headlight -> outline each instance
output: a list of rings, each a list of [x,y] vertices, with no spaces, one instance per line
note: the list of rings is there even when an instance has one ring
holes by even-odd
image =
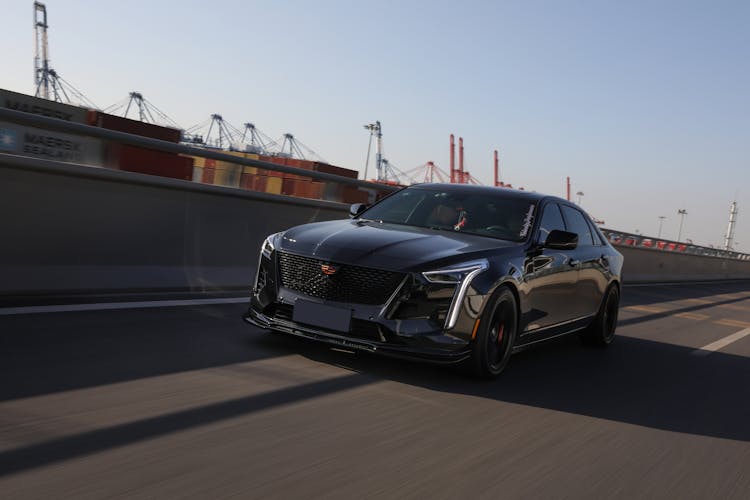
[[[454,295],[446,318],[445,329],[451,329],[455,326],[461,306],[469,286],[474,278],[479,274],[489,268],[488,260],[484,259],[463,263],[459,265],[446,267],[438,270],[423,272],[422,275],[429,283],[450,284],[457,285],[457,289]]]
[[[275,249],[273,241],[278,233],[273,234],[268,236],[264,241],[261,247],[261,253],[265,258],[270,258],[271,254]]]
[[[270,259],[272,253],[275,249],[273,241],[279,233],[275,233],[268,236],[262,243],[256,271],[254,292],[257,293],[265,286],[265,280],[261,280],[262,274],[261,274],[263,258]]]

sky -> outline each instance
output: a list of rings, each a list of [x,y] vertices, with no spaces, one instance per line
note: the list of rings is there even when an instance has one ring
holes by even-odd
[[[493,150],[500,150],[501,180],[539,192],[565,196],[565,178],[570,176],[573,193],[583,192],[580,205],[610,228],[656,236],[663,215],[662,238],[677,239],[680,222],[679,209],[687,210],[681,236],[703,245],[723,245],[731,201],[738,201],[737,250],[750,251],[750,1],[477,1],[449,2],[440,0],[180,1],[47,0],[51,67],[98,106],[107,108],[136,90],[186,129],[218,113],[237,127],[249,121],[274,139],[290,133],[331,163],[364,172],[369,136],[363,125],[379,120],[382,124],[385,158],[402,171],[433,161],[446,172],[449,167],[449,133],[464,138],[466,169],[484,184],[493,184]],[[33,94],[33,1],[0,0],[0,43],[3,49],[0,88]]]

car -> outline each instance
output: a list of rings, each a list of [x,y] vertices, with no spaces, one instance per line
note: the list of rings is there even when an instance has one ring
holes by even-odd
[[[526,191],[462,184],[416,184],[394,192],[371,206],[352,204],[349,219],[305,224],[268,236],[262,244],[254,285],[245,321],[262,328],[324,342],[345,348],[449,364],[461,364],[481,378],[494,378],[504,370],[512,353],[533,344],[567,334],[578,333],[585,343],[603,347],[613,342],[618,316],[623,258],[581,208],[565,199]]]

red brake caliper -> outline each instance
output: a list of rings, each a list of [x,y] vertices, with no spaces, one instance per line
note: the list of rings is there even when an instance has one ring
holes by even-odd
[[[504,328],[504,324],[500,324],[498,327],[497,342],[499,344],[501,344],[503,339]]]

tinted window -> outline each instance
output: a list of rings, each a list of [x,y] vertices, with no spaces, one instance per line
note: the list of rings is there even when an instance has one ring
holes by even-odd
[[[578,234],[579,241],[578,242],[579,246],[593,246],[593,240],[591,230],[582,213],[576,209],[568,206],[561,206],[569,232],[570,231]]]
[[[536,207],[535,202],[497,192],[460,192],[449,189],[418,187],[411,187],[393,194],[364,212],[360,218],[389,223],[402,224],[439,230],[456,231],[514,241],[523,241],[527,239],[534,222]]]
[[[538,243],[542,244],[546,243],[547,237],[552,230],[559,230],[566,231],[561,213],[557,204],[553,203],[545,206],[539,228]]]
[[[591,219],[587,219],[593,238],[595,246],[601,246],[606,244],[606,241],[601,233]]]

